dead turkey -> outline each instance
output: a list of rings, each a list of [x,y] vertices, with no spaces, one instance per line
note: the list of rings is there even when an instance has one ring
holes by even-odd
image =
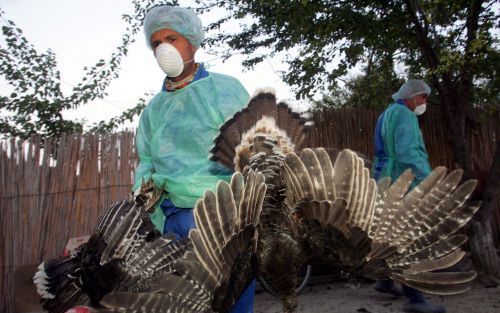
[[[144,185],[140,195],[113,204],[104,214],[87,242],[80,246],[72,255],[51,260],[41,263],[33,279],[41,298],[42,305],[45,310],[52,313],[62,313],[76,306],[87,306],[93,308],[102,308],[99,303],[103,296],[113,291],[131,291],[138,292],[151,290],[150,278],[160,272],[165,271],[170,271],[171,263],[181,257],[190,246],[190,241],[184,240],[173,242],[169,237],[163,237],[154,227],[149,217],[149,211],[159,197],[159,192],[152,192],[154,188]]]
[[[155,287],[154,292],[115,291],[104,296],[100,303],[115,312],[227,312],[255,275],[262,275],[276,292],[282,303],[284,312],[295,312],[297,307],[296,272],[305,263],[335,266],[352,273],[372,278],[390,278],[425,292],[439,294],[453,294],[466,291],[468,282],[475,277],[475,272],[432,272],[453,265],[463,257],[460,247],[466,240],[466,236],[455,233],[477,212],[479,204],[465,203],[477,183],[473,180],[459,185],[463,173],[459,170],[446,174],[446,168],[438,167],[417,187],[408,192],[413,176],[410,171],[405,172],[395,183],[383,178],[377,185],[363,165],[363,160],[353,151],[343,150],[333,163],[324,148],[303,149],[301,145],[305,136],[305,120],[282,103],[277,104],[273,93],[264,92],[255,96],[246,108],[237,114],[223,126],[212,150],[213,158],[236,171],[230,183],[219,182],[215,192],[207,191],[194,210],[197,229],[191,230],[189,237],[192,247],[172,266],[173,270],[151,278],[150,285]]]

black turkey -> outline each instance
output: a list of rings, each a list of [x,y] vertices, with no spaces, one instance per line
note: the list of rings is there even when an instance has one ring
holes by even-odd
[[[161,193],[150,186],[143,184],[142,193],[136,196],[114,204],[104,213],[88,241],[82,245],[72,255],[40,263],[38,272],[34,275],[34,282],[42,299],[42,305],[45,310],[52,313],[62,313],[75,306],[88,306],[94,308],[100,308],[99,303],[103,296],[112,291],[133,291],[138,292],[150,290],[149,279],[158,273],[164,271],[170,271],[171,263],[180,258],[191,243],[187,240],[174,242],[170,239],[162,236],[154,227],[149,217],[149,212]]]
[[[441,294],[455,294],[468,290],[467,283],[475,277],[475,272],[433,272],[453,265],[463,257],[460,247],[466,240],[466,236],[455,233],[470,220],[479,207],[478,203],[465,203],[477,183],[471,180],[459,185],[462,173],[459,169],[446,175],[446,168],[438,167],[417,187],[408,192],[413,176],[409,170],[391,184],[387,178],[375,183],[360,157],[350,149],[340,152],[333,165],[324,148],[303,149],[302,145],[306,129],[305,120],[282,103],[277,104],[274,94],[263,92],[254,97],[246,108],[237,114],[223,126],[212,150],[213,159],[236,170],[230,183],[220,181],[215,192],[208,191],[197,203],[195,210],[196,229],[188,234],[192,245],[179,261],[172,264],[173,270],[150,279],[150,285],[156,287],[155,292],[114,291],[104,296],[100,303],[115,312],[227,312],[255,275],[262,275],[280,298],[284,312],[297,312],[296,272],[304,263],[336,266],[348,272],[376,279],[389,278],[428,293]]]

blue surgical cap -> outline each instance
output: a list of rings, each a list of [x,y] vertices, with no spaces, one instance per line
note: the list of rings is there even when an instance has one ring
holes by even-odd
[[[410,79],[402,85],[398,91],[391,96],[395,101],[400,100],[412,98],[414,96],[425,93],[428,97],[430,95],[431,91],[430,87],[422,80]]]
[[[147,13],[144,20],[144,28],[147,45],[151,48],[151,44],[150,40],[153,33],[163,29],[171,29],[176,31],[182,35],[195,47],[199,47],[204,38],[204,34],[201,21],[197,15],[192,10],[185,8],[163,5],[165,6],[157,6],[150,9]]]

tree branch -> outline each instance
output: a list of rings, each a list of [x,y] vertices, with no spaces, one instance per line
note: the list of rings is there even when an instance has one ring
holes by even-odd
[[[464,99],[463,100],[465,104],[470,104],[471,92],[474,71],[473,67],[473,57],[474,51],[473,46],[474,42],[477,38],[477,33],[479,25],[479,17],[481,12],[481,8],[484,1],[482,0],[473,0],[470,6],[467,17],[466,24],[466,28],[467,32],[466,36],[466,42],[464,50],[465,53],[463,65],[461,71],[462,75],[461,84],[461,94]]]

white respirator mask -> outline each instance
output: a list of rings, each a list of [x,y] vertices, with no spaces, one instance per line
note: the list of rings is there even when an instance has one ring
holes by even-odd
[[[188,63],[193,61],[193,59],[186,62],[184,62],[181,55],[177,49],[173,45],[166,43],[162,43],[155,49],[155,56],[159,66],[167,75],[169,77],[176,77],[180,75],[184,69],[184,64]]]
[[[414,110],[414,114],[416,114],[418,116],[422,115],[426,110],[426,103],[425,103],[418,105]]]

